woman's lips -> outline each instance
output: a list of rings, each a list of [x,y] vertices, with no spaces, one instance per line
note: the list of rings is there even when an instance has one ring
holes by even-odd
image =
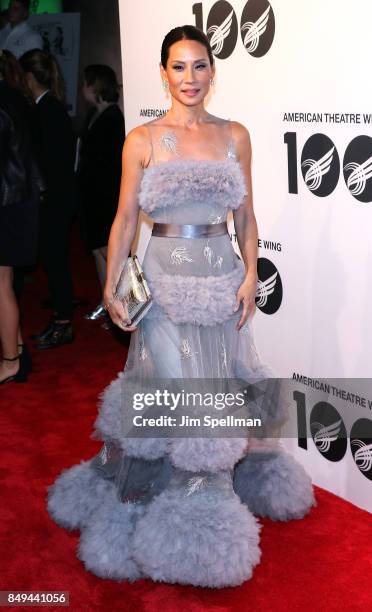
[[[183,90],[183,93],[188,96],[191,97],[192,97],[198,94],[200,90],[198,89],[189,89],[187,90]]]

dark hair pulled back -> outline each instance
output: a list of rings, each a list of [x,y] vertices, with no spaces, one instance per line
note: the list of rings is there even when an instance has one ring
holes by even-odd
[[[169,56],[169,49],[173,44],[182,40],[191,40],[196,41],[203,45],[206,48],[211,66],[214,66],[214,59],[212,50],[208,39],[204,32],[192,25],[182,25],[184,26],[179,26],[169,31],[164,38],[161,49],[161,63],[164,69],[166,69],[167,63]]]

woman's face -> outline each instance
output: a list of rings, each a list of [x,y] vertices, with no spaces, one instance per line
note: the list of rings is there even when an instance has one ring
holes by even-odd
[[[214,67],[211,67],[207,51],[204,45],[196,41],[188,40],[182,40],[170,46],[166,70],[161,65],[161,75],[163,79],[168,81],[170,94],[180,102],[188,106],[194,106],[201,103],[204,99],[208,92],[210,87],[210,80],[214,75]]]

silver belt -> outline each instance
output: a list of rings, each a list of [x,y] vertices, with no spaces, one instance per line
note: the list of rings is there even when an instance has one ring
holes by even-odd
[[[200,224],[196,225],[188,224],[158,223],[154,223],[152,231],[152,236],[172,237],[193,238],[198,237],[224,235],[224,234],[228,233],[227,222],[224,222],[216,224]]]

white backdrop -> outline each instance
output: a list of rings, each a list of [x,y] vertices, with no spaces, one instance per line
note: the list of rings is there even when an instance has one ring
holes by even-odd
[[[371,237],[372,194],[372,80],[369,74],[371,6],[369,0],[355,0],[352,6],[345,0],[313,0],[310,7],[306,0],[242,0],[194,3],[190,0],[164,0],[156,5],[150,0],[138,0],[133,4],[120,0],[125,118],[127,129],[150,120],[170,106],[163,91],[159,74],[160,46],[168,29],[187,23],[202,26],[205,33],[211,25],[220,26],[222,49],[216,55],[216,83],[208,105],[210,113],[242,122],[250,131],[253,150],[253,176],[255,209],[259,228],[261,299],[254,319],[256,343],[262,358],[281,377],[338,378],[333,387],[338,390],[323,398],[305,378],[298,380],[298,390],[306,399],[304,417],[298,417],[308,439],[306,450],[296,439],[286,443],[311,473],[316,483],[372,512],[372,421],[368,381],[355,379],[369,378],[372,364],[372,285],[369,279],[372,261]],[[141,226],[138,251],[142,256],[149,234],[149,227]],[[365,405],[357,405],[354,397],[342,396],[341,389],[365,398]],[[319,414],[311,412],[313,405],[322,400],[328,403]],[[354,442],[340,440],[343,431],[355,438]],[[293,419],[297,418],[298,399],[293,404]],[[264,282],[271,277],[273,292]],[[248,22],[241,35],[239,27]]]

